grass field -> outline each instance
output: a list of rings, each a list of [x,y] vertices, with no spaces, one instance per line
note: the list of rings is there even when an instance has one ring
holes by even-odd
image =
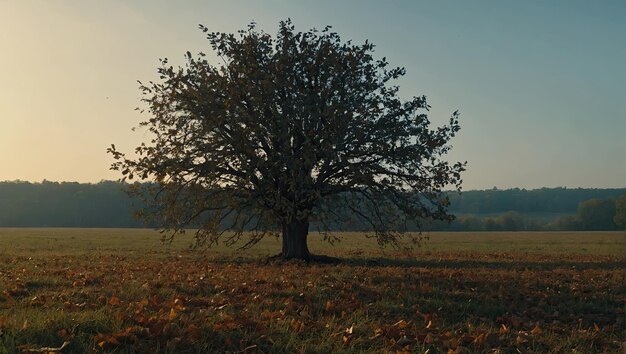
[[[625,275],[626,234],[622,233],[521,233],[432,233],[421,247],[412,251],[379,249],[375,241],[360,234],[342,234],[342,242],[332,247],[323,243],[317,235],[310,235],[310,248],[314,254],[327,254],[345,259],[340,265],[330,265],[267,261],[269,256],[279,252],[280,240],[268,239],[245,253],[219,246],[207,251],[189,251],[190,236],[180,238],[170,246],[161,245],[157,231],[131,229],[0,229],[0,353],[59,348],[65,341],[64,353],[101,352],[132,353],[279,352],[393,352],[466,353],[623,352],[626,340],[624,316],[626,296]]]

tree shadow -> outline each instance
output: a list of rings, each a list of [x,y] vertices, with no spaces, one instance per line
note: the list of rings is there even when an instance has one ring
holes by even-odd
[[[396,258],[380,256],[338,257],[319,255],[313,255],[310,261],[294,259],[286,260],[276,256],[252,257],[234,257],[230,256],[218,257],[211,259],[211,263],[226,264],[245,264],[276,265],[276,266],[297,264],[305,266],[322,265],[339,265],[378,268],[383,267],[445,269],[492,269],[515,270],[539,270],[548,271],[558,269],[568,269],[580,271],[594,269],[604,270],[615,269],[626,269],[626,259],[613,258],[609,260],[598,261],[594,260],[567,260],[563,259],[547,260],[531,260],[515,258],[505,259],[499,258],[491,260],[487,259],[480,260],[470,259],[437,259],[433,258],[427,259],[422,259],[406,257]]]
[[[520,270],[544,270],[567,269],[583,270],[592,269],[624,269],[626,266],[626,260],[616,261],[570,261],[566,260],[544,261],[538,261],[511,259],[510,261],[496,260],[472,260],[460,259],[456,260],[446,259],[442,260],[434,259],[386,258],[388,257],[365,257],[363,258],[353,258],[341,259],[339,263],[348,265],[374,267],[393,267],[416,268],[429,268],[433,269],[444,268],[467,269],[478,269],[482,268],[493,269]]]

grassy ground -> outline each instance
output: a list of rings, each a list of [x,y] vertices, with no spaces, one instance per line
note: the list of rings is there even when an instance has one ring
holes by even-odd
[[[67,344],[63,353],[100,352],[132,353],[171,352],[266,352],[454,352],[539,352],[623,352],[626,339],[624,317],[626,294],[624,262],[625,233],[432,233],[422,247],[413,251],[380,250],[374,241],[359,234],[342,234],[343,241],[331,249],[316,235],[309,236],[312,253],[337,256],[346,260],[340,265],[310,265],[298,262],[268,262],[266,256],[278,253],[280,242],[270,238],[245,254],[221,247],[201,252],[189,252],[190,235],[167,247],[159,243],[159,233],[147,230],[73,229],[0,229],[0,354]]]
[[[28,255],[32,254],[43,255],[47,254],[70,255],[101,253],[122,254],[147,254],[164,255],[187,250],[192,242],[192,232],[176,239],[172,245],[164,246],[161,242],[161,233],[148,229],[98,229],[56,228],[0,228],[0,253],[6,253]],[[481,253],[498,252],[559,254],[622,255],[626,254],[626,234],[622,232],[433,232],[424,234],[426,241],[414,251],[419,255],[431,252],[477,252]],[[397,252],[392,249],[380,249],[374,239],[368,238],[362,233],[337,233],[341,241],[333,246],[323,241],[320,235],[313,233],[309,237],[309,247],[313,253],[352,257],[358,254],[369,256],[377,255],[395,257]],[[280,239],[267,238],[250,250],[242,252],[220,245],[206,252],[212,256],[258,257],[276,254],[280,251]]]

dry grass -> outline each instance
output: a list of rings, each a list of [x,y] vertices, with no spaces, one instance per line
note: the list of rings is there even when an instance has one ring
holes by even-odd
[[[167,249],[158,242],[159,234],[149,230],[0,229],[0,353],[11,353],[69,342],[65,353],[98,352],[184,352],[193,353],[216,352],[434,352],[620,352],[625,348],[624,313],[625,309],[624,233],[497,233],[433,234],[421,249],[410,253],[378,249],[373,241],[358,234],[345,234],[344,242],[331,249],[312,236],[311,251],[345,258],[341,265],[311,265],[298,262],[266,263],[263,257],[278,252],[278,240],[267,240],[247,254],[219,248],[201,253],[187,251],[188,240],[180,239]]]

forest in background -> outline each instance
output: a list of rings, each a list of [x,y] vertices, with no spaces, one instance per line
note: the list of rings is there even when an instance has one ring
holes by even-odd
[[[566,230],[619,230],[624,228],[616,223],[616,200],[626,194],[626,188],[611,189],[555,188],[545,188],[529,190],[515,188],[503,190],[495,189],[450,194],[450,212],[457,217],[452,223],[435,222],[425,225],[424,230],[441,231],[499,231]],[[128,186],[122,182],[104,181],[98,183],[54,182],[44,181],[40,183],[13,181],[0,183],[0,227],[101,227],[105,228],[144,227],[143,222],[133,219],[133,211],[143,206],[139,200],[129,198],[124,189]],[[356,229],[363,229],[358,225],[352,225]]]

